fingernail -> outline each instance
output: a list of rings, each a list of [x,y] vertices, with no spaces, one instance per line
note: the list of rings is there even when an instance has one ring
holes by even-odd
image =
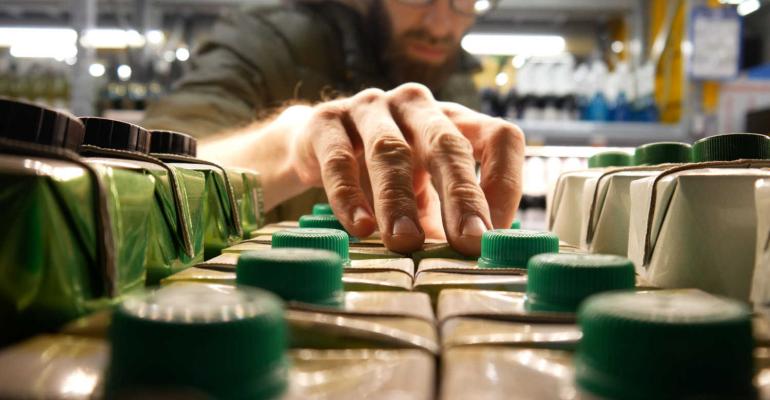
[[[471,215],[464,218],[464,222],[462,228],[461,236],[476,237],[481,237],[484,232],[487,231],[486,225],[484,223],[481,218],[475,215]]]
[[[394,224],[393,229],[393,235],[407,235],[416,236],[420,234],[420,233],[415,224],[411,219],[405,216],[403,216],[398,218]]]
[[[357,207],[354,212],[353,215],[353,222],[356,224],[360,222],[362,220],[370,217],[370,215],[368,211],[362,207]]]

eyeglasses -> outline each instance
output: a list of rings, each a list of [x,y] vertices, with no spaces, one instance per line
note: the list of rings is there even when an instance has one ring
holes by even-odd
[[[468,16],[478,16],[483,15],[495,8],[499,0],[449,0],[452,9],[457,13]],[[437,0],[396,0],[400,3],[413,6],[426,6],[434,3]]]

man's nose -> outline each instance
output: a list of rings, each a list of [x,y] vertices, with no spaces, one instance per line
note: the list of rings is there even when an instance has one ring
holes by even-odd
[[[450,0],[437,0],[432,3],[424,19],[425,28],[433,37],[446,37],[451,31],[453,12],[451,8]]]

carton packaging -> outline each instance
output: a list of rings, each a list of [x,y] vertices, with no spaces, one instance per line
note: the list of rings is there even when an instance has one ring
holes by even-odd
[[[447,258],[425,258],[420,261],[414,281],[413,289],[429,294],[433,302],[437,301],[440,292],[445,289],[456,288],[523,292],[527,286],[526,265],[530,257],[541,253],[572,252],[574,248],[565,244],[561,244],[556,236],[550,233],[511,229],[486,231],[482,239],[482,257],[478,260],[467,260]],[[499,260],[499,263],[492,261],[484,265],[484,260]]]
[[[204,175],[200,172],[172,167],[148,155],[151,141],[150,132],[135,125],[119,121],[100,118],[82,118],[86,128],[84,142],[79,151],[89,164],[107,166],[149,177],[154,183],[153,204],[148,208],[149,214],[145,246],[131,246],[137,250],[146,249],[144,268],[147,272],[147,284],[156,285],[159,280],[203,260],[203,231],[204,202],[206,195]],[[130,186],[123,191],[133,190]],[[123,198],[132,198],[129,194]]]
[[[754,191],[755,181],[770,176],[770,171],[762,169],[770,165],[764,158],[770,157],[770,137],[752,134],[730,134],[713,136],[699,141],[692,145],[695,163],[669,169],[656,176],[635,181],[631,185],[631,214],[628,255],[635,263],[638,274],[654,285],[665,288],[692,287],[748,302],[755,262],[757,226]]]
[[[247,170],[237,169],[229,170],[215,163],[195,158],[197,151],[196,140],[188,135],[179,132],[163,131],[152,131],[151,155],[171,166],[203,173],[206,187],[206,195],[204,211],[204,259],[212,258],[220,254],[223,249],[237,243],[259,226],[264,219],[264,212],[262,208],[262,197],[258,174]]]
[[[574,246],[579,246],[581,242],[580,236],[581,228],[581,218],[584,212],[582,198],[585,183],[590,179],[598,177],[609,167],[620,167],[632,165],[632,159],[629,154],[618,151],[609,151],[596,154],[588,159],[589,169],[563,173],[558,179],[553,191],[548,197],[546,214],[548,230],[554,233],[563,241]]]
[[[757,227],[756,239],[755,262],[750,299],[757,309],[764,310],[770,302],[770,179],[761,179],[756,181],[755,188],[756,221]]]
[[[551,201],[547,205],[548,230],[554,233],[563,241],[574,246],[580,246],[581,218],[584,212],[582,198],[585,183],[590,179],[600,176],[604,170],[584,170],[564,173],[559,178],[554,189],[552,196],[550,196]]]
[[[288,389],[281,398],[285,400],[314,399],[389,399],[396,395],[404,399],[427,400],[434,398],[435,357],[421,350],[397,349],[290,349],[287,354],[289,360]],[[7,372],[0,376],[0,398],[91,399],[103,398],[104,372],[109,362],[109,343],[104,339],[62,335],[41,335],[0,351],[0,369]]]
[[[76,333],[40,336],[0,351],[0,370],[13,372],[0,376],[0,398],[110,398],[115,391],[144,397],[177,395],[186,398],[205,398],[210,396],[245,397],[244,392],[269,390],[284,399],[388,398],[394,394],[411,399],[432,399],[434,394],[435,342],[428,352],[421,342],[392,326],[376,320],[389,318],[387,311],[370,322],[345,315],[337,317],[351,326],[337,325],[309,315],[314,312],[291,307],[286,319],[290,325],[303,324],[316,329],[313,341],[308,348],[297,344],[280,355],[281,348],[286,345],[281,322],[272,316],[279,312],[277,300],[266,301],[266,293],[245,288],[219,287],[210,285],[188,284],[161,289],[148,304],[154,302],[161,313],[155,316],[142,314],[146,307],[132,299],[116,311],[109,337],[96,335],[80,336]],[[416,309],[408,312],[420,318],[432,317],[426,298],[423,302],[411,300]],[[367,316],[371,303],[352,296],[347,302],[358,306],[360,313]],[[149,354],[126,353],[140,342],[154,350]],[[170,328],[181,333],[171,342],[164,342]],[[253,368],[272,365],[277,369],[268,375]],[[253,346],[271,346],[269,350],[251,355]],[[220,374],[204,365],[216,365],[232,373]],[[151,363],[155,356],[158,370],[149,369],[138,364]],[[275,364],[264,364],[268,358],[286,360]],[[208,300],[200,303],[188,302],[191,297]],[[193,329],[200,318],[205,318],[205,324]],[[228,353],[234,349],[245,354],[238,356]],[[249,292],[256,293],[250,300],[243,299]],[[103,319],[94,319],[96,326],[105,323]],[[242,376],[261,380],[254,380],[240,381]],[[256,317],[249,328],[245,321]],[[252,341],[249,347],[238,341]],[[175,322],[175,318],[185,318],[183,323]],[[187,358],[201,362],[188,364]],[[253,334],[245,335],[247,329],[254,330]],[[197,390],[183,382],[191,382]],[[331,343],[329,348],[318,346]],[[159,326],[156,320],[166,321]]]
[[[405,258],[389,259],[351,260],[350,265],[345,266],[343,281],[346,290],[353,291],[367,291],[376,290],[383,291],[392,290],[396,291],[411,290],[414,273],[414,264],[411,259]],[[198,264],[192,268],[171,276],[162,281],[163,285],[183,281],[194,281],[212,283],[234,283],[237,261],[240,253],[223,253],[223,254],[207,261]],[[270,249],[268,245],[260,250]]]
[[[770,171],[751,168],[751,163],[741,164],[733,163],[731,168],[705,168],[683,171],[639,180],[631,184],[631,213],[628,254],[637,267],[637,273],[652,284],[664,288],[695,287],[709,292],[748,301],[755,261],[756,227],[753,188],[756,180],[770,176]]]
[[[74,152],[83,140],[84,127],[77,119],[67,114],[26,103],[0,99],[0,178],[4,192],[0,204],[4,214],[3,222],[14,229],[4,229],[0,235],[0,323],[0,343],[4,343],[47,329],[53,328],[69,320],[109,305],[118,297],[144,285],[144,269],[148,211],[152,202],[153,178],[122,169],[86,163]]]
[[[573,328],[580,341],[577,345],[577,352],[542,345],[546,338],[558,338],[558,327],[550,332],[532,332],[521,329],[518,336],[506,326],[514,323],[500,318],[491,319],[491,311],[486,318],[487,325],[476,328],[472,334],[449,332],[454,338],[443,344],[440,399],[486,398],[493,399],[517,398],[578,399],[623,398],[693,398],[688,396],[707,398],[753,398],[752,378],[756,377],[756,388],[762,393],[767,392],[767,374],[761,369],[756,375],[752,369],[751,347],[745,345],[752,340],[747,336],[748,316],[736,303],[725,303],[705,293],[696,291],[643,291],[635,293],[613,292],[590,297],[579,313],[581,329]],[[596,309],[596,301],[629,317],[629,321],[662,318],[663,326],[647,332],[634,329],[639,322],[618,323],[618,332],[605,338],[598,331],[611,332],[599,324],[604,320],[592,315],[605,313]],[[628,356],[606,357],[605,364],[618,363],[612,374],[600,375],[586,363],[600,347],[616,346],[624,348]],[[709,352],[709,340],[713,337],[730,350]],[[687,319],[688,315],[701,316],[703,325],[673,322]],[[692,329],[692,335],[677,335],[667,331],[669,322],[672,329]],[[442,292],[442,305],[445,297],[468,295],[455,290]],[[740,321],[728,328],[720,326],[723,320],[732,321],[740,314]],[[656,372],[654,360],[674,364]],[[689,346],[695,350],[686,353],[675,349]],[[661,340],[649,341],[648,336],[661,335]],[[473,321],[468,317],[450,317],[449,321],[458,318]],[[665,307],[669,303],[677,303],[679,307]],[[637,306],[624,306],[631,303],[647,303]],[[489,309],[479,309],[481,317]],[[606,367],[597,361],[597,369]],[[679,374],[673,372],[674,368],[678,371],[690,371]],[[607,383],[606,387],[599,386],[596,382]],[[703,360],[713,354],[711,362]],[[496,297],[491,291],[487,296]]]
[[[630,205],[630,185],[633,181],[658,174],[666,169],[691,161],[691,146],[683,143],[662,142],[643,145],[636,149],[634,159],[637,166],[631,167],[611,169],[594,178],[589,179],[585,184],[582,199],[582,211],[580,241],[580,248],[593,253],[627,255]]]
[[[404,258],[405,256],[401,254],[393,252],[384,247],[381,240],[377,237],[371,237],[371,238],[355,240],[351,239],[349,243],[350,248],[349,253],[352,260],[362,260],[392,258]],[[269,225],[258,231],[261,232],[272,232],[269,234],[260,234],[255,236],[250,239],[226,248],[222,250],[222,253],[239,253],[245,251],[258,250],[270,247],[273,233],[288,229],[297,229],[288,227],[291,224],[282,223],[279,225]]]

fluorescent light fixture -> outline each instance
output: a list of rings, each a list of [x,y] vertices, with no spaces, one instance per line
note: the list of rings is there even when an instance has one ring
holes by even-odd
[[[533,35],[472,33],[465,36],[461,42],[463,49],[472,54],[479,55],[518,55],[520,54],[530,56],[552,56],[560,54],[564,52],[566,48],[566,44],[565,40],[562,36],[554,35]]]
[[[737,11],[740,16],[745,16],[750,14],[758,10],[761,5],[759,0],[743,0],[737,7]]]
[[[94,63],[90,65],[88,70],[90,75],[94,77],[100,77],[104,75],[106,71],[105,66],[102,64],[98,63]]]
[[[22,58],[53,58],[62,61],[77,56],[77,49],[75,45],[77,38],[77,34],[74,30],[66,28],[39,28],[17,27],[5,27],[0,29],[0,47],[10,47],[10,52],[13,57]]]
[[[507,84],[509,80],[509,79],[508,75],[504,72],[500,72],[500,73],[496,75],[495,82],[497,86],[503,86]]]
[[[157,30],[148,30],[145,35],[147,42],[151,44],[156,45],[161,44],[164,40],[165,42],[165,35],[163,31]]]
[[[127,30],[110,28],[106,29],[99,28],[87,30],[80,39],[80,43],[85,47],[89,47],[103,49],[124,49],[128,47],[141,47],[145,45],[145,37],[135,30]]]
[[[477,0],[474,5],[475,11],[481,13],[487,11],[491,6],[491,4],[489,0]]]
[[[124,64],[117,67],[117,74],[120,80],[122,81],[126,81],[130,79],[132,74],[132,70],[130,66]]]
[[[74,45],[62,46],[58,44],[48,44],[39,43],[32,45],[21,45],[15,44],[10,47],[10,55],[17,58],[52,58],[61,61],[77,56],[77,49]]]
[[[2,27],[0,30],[0,47],[11,47],[18,44],[37,43],[53,42],[62,43],[69,43],[74,44],[77,39],[77,34],[74,29],[64,28],[47,28],[25,27]]]
[[[190,58],[190,53],[188,49],[184,47],[181,47],[177,49],[175,53],[176,59],[182,62],[186,61]]]

